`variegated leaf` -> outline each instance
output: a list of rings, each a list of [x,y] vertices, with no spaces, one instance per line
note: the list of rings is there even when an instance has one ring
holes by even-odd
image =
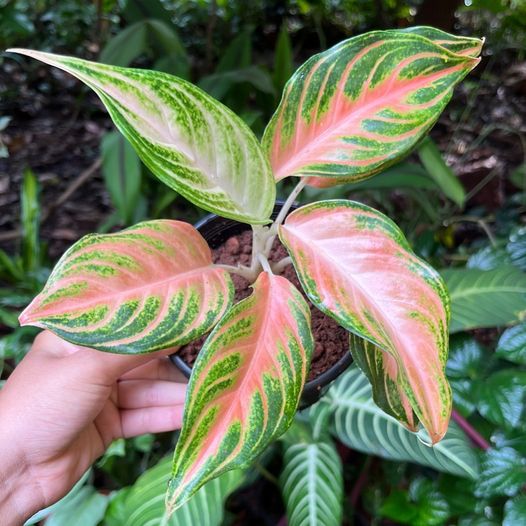
[[[413,253],[399,228],[388,218],[374,209],[359,203],[343,200],[320,202],[305,206],[291,213],[279,231],[280,238],[289,251],[302,284],[312,302],[323,311],[337,320],[343,327],[379,347],[394,359],[385,361],[383,365],[402,390],[415,413],[428,431],[433,442],[439,441],[446,431],[451,411],[451,393],[444,371],[448,348],[449,297],[439,274]],[[406,417],[401,420],[407,424],[411,421]]]
[[[463,55],[475,58],[479,56],[481,52],[484,43],[484,39],[453,35],[433,27],[425,26],[416,26],[414,27],[406,28],[399,31],[403,33],[412,34],[416,34],[426,38],[456,54]]]
[[[395,358],[372,343],[351,333],[350,338],[350,350],[355,362],[365,374],[372,385],[373,399],[380,408],[403,424],[412,431],[418,431],[415,422],[415,416],[409,400],[397,382],[398,374],[398,366]]]
[[[310,59],[296,71],[287,84],[280,104],[264,134],[263,144],[269,153],[276,180],[280,180],[288,176],[308,176],[310,186],[330,186],[343,182],[355,182],[375,174],[397,161],[411,150],[433,125],[451,97],[453,88],[480,60],[466,53],[464,38],[459,46],[460,53],[450,51],[454,37],[440,32],[443,41],[449,38],[447,48],[419,34],[392,30],[372,32],[349,39]],[[437,38],[437,33],[419,27],[421,33]]]
[[[121,232],[104,235],[96,234],[85,236],[71,247],[58,262],[43,290],[21,314],[20,323],[49,329],[70,342],[106,351],[134,354],[147,352],[184,344],[211,330],[232,303],[233,285],[227,271],[213,266],[210,250],[206,242],[195,228],[185,222],[166,220],[156,220],[142,223]]]
[[[287,279],[263,272],[256,280],[252,295],[232,307],[207,339],[194,366],[189,385],[181,433],[174,456],[173,476],[169,485],[167,504],[169,509],[176,509],[209,480],[228,470],[249,465],[269,444],[289,427],[296,411],[308,371],[313,345],[310,329],[310,311],[303,297]]]
[[[13,49],[9,51],[27,55],[69,72],[93,89],[101,99],[117,127],[130,142],[143,162],[159,179],[198,206],[226,217],[253,224],[266,223],[272,211],[275,198],[275,185],[267,158],[255,136],[245,123],[230,110],[200,89],[188,82],[165,73],[106,65],[69,57],[22,49]]]

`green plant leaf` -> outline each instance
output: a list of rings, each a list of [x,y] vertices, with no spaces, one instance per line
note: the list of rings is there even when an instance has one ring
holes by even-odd
[[[445,162],[437,146],[430,138],[425,138],[418,148],[418,153],[420,160],[429,174],[435,181],[446,197],[455,202],[459,207],[463,206],[465,199],[465,191],[460,181],[449,166]]]
[[[234,70],[243,69],[251,65],[252,61],[252,31],[249,29],[244,29],[236,36],[222,53],[218,64],[215,69],[215,73],[222,73]]]
[[[292,75],[294,66],[293,61],[293,54],[291,41],[288,28],[285,21],[281,26],[278,36],[274,56],[274,70],[273,79],[275,88],[278,93],[281,93],[286,83]]]
[[[104,516],[109,501],[109,497],[98,492],[93,486],[86,483],[92,470],[88,470],[74,486],[67,495],[51,506],[39,512],[26,521],[24,526],[30,526],[45,520],[45,525],[58,526],[71,526],[72,517],[75,517],[75,526],[97,526]]]
[[[518,321],[526,310],[526,275],[512,266],[486,271],[475,269],[446,269],[441,272],[450,294],[451,302],[451,319],[450,332],[454,333],[458,331],[482,327],[491,327],[509,324]]]
[[[526,521],[526,495],[521,495],[507,501],[504,508],[504,518],[502,526],[516,526],[520,524],[524,524]]]
[[[480,476],[476,490],[476,495],[486,497],[490,497],[500,495],[515,496],[526,483],[526,459],[520,455],[517,451],[510,447],[505,447],[498,449],[489,449],[484,455],[482,459]]]
[[[511,266],[512,264],[511,258],[504,248],[488,245],[470,256],[466,264],[466,268],[484,270],[492,270],[504,266]]]
[[[509,254],[512,263],[519,268],[524,271],[526,271],[526,228],[521,228],[511,234],[508,242],[506,246],[507,253]]]
[[[254,283],[252,294],[232,307],[221,320],[205,342],[194,365],[188,388],[181,432],[174,455],[174,466],[167,499],[168,509],[177,509],[205,483],[225,471],[248,466],[275,439],[285,432],[291,424],[298,405],[307,375],[313,348],[313,342],[310,330],[310,311],[308,305],[292,283],[280,276],[262,272]]]
[[[497,425],[509,428],[515,428],[524,423],[526,403],[526,372],[509,369],[496,372],[488,378],[481,382],[478,392],[478,411],[486,418]]]
[[[39,234],[40,218],[39,189],[38,181],[34,173],[28,168],[24,170],[21,192],[21,208],[22,244],[22,259],[25,271],[34,271],[39,267],[41,259],[40,254]]]
[[[343,500],[343,477],[341,460],[333,442],[326,432],[317,438],[313,437],[313,432],[301,423],[295,423],[283,438],[284,446],[283,468],[280,477],[280,483],[283,497],[286,507],[289,526],[340,526],[342,522]]]
[[[521,323],[513,327],[506,329],[501,336],[498,342],[496,350],[496,355],[501,358],[507,361],[523,365],[526,365],[526,323]]]
[[[275,185],[267,158],[254,134],[243,121],[230,110],[195,86],[179,78],[160,72],[104,65],[79,59],[29,50],[15,49],[11,51],[32,57],[71,73],[92,88],[102,100],[117,127],[130,142],[143,162],[160,180],[198,206],[222,216],[253,224],[263,224],[268,222],[275,201]]]
[[[211,252],[205,240],[194,227],[187,223],[169,220],[156,220],[140,223],[121,232],[106,235],[96,234],[85,236],[71,247],[59,260],[43,290],[20,315],[20,323],[49,329],[69,342],[111,352],[137,354],[185,344],[210,331],[230,306],[233,296],[233,284],[227,271],[213,265]]]
[[[408,492],[404,492],[399,490],[394,490],[386,499],[380,510],[381,515],[401,523],[413,526],[434,526],[443,525],[449,516],[449,509],[448,502],[441,493],[431,481],[420,477],[412,481]]]
[[[477,65],[479,59],[466,54],[456,54],[420,35],[391,30],[370,32],[344,41],[324,52],[312,57],[297,70],[286,85],[282,99],[264,134],[263,143],[269,154],[276,181],[291,176],[309,176],[309,184],[317,186],[330,186],[343,182],[354,182],[378,173],[410,152],[435,122],[451,97],[453,88],[459,82]]]
[[[392,460],[414,462],[444,472],[467,478],[477,478],[479,473],[477,456],[464,434],[454,423],[450,423],[449,429],[442,441],[432,447],[425,445],[416,434],[410,432],[393,418],[385,413],[373,402],[371,387],[366,377],[354,364],[335,381],[320,403],[329,405],[333,417],[332,430],[336,437],[350,448],[369,454]]]
[[[242,69],[233,70],[220,73],[215,73],[202,78],[199,82],[199,87],[207,92],[212,96],[219,100],[223,100],[228,93],[232,86],[245,83],[250,85],[260,92],[273,95],[275,93],[271,78],[268,72],[257,66],[252,65]]]
[[[129,224],[138,219],[135,215],[140,195],[141,175],[141,162],[130,144],[119,132],[109,132],[103,138],[101,143],[102,157],[102,171],[106,186],[109,192],[114,205],[124,223]]]
[[[447,376],[453,378],[475,378],[480,375],[484,368],[484,364],[487,363],[487,354],[477,340],[470,336],[462,334],[463,335],[455,335],[450,338],[450,350],[446,368]]]
[[[224,502],[229,495],[240,486],[244,479],[244,474],[241,470],[230,471],[211,481],[204,486],[189,500],[170,517],[166,523],[162,522],[165,511],[165,493],[171,470],[171,459],[167,457],[140,476],[119,506],[120,524],[128,526],[184,526],[189,525],[204,526],[221,526],[224,516]]]
[[[434,443],[439,441],[446,432],[451,410],[451,392],[444,373],[448,344],[449,299],[443,282],[438,273],[413,253],[402,232],[390,219],[372,208],[357,202],[345,200],[318,201],[300,208],[288,215],[284,224],[279,227],[279,236],[289,253],[303,288],[312,303],[349,331],[360,337],[351,348],[351,352],[360,360],[360,366],[369,372],[377,400],[386,399],[386,391],[392,401],[381,406],[414,430],[412,410],[428,431]]]
[[[174,28],[165,22],[155,19],[143,19],[132,24],[118,32],[116,36],[109,40],[100,55],[99,60],[104,63],[116,66],[129,66],[134,60],[147,53],[151,53],[168,59],[174,65],[169,72],[184,78],[189,78],[189,64],[186,52]]]

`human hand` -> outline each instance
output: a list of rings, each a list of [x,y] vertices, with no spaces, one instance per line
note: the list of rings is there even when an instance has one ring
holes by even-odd
[[[0,391],[0,506],[1,526],[18,525],[35,513],[62,498],[96,459],[101,456],[113,440],[149,433],[175,430],[181,426],[186,379],[169,361],[166,356],[171,350],[151,354],[134,356],[105,353],[67,343],[47,330],[37,336],[31,350],[14,371]]]

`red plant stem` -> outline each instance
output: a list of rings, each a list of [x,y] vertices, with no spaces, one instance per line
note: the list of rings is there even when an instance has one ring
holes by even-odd
[[[452,418],[459,426],[471,440],[474,444],[484,450],[488,450],[491,446],[487,440],[478,433],[468,421],[455,410],[452,410]]]

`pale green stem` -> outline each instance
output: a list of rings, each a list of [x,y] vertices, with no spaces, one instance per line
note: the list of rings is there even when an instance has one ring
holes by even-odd
[[[262,253],[258,254],[258,259],[264,271],[270,274],[274,274],[271,268],[268,260]]]
[[[302,178],[294,188],[283,205],[275,221],[269,229],[264,249],[264,255],[268,258],[278,231],[278,227],[282,224],[295,201],[298,196],[307,184],[307,178]]]
[[[279,261],[273,264],[271,264],[272,271],[276,274],[281,274],[286,267],[291,264],[292,264],[292,259],[290,256],[286,256],[288,257],[285,257]]]

